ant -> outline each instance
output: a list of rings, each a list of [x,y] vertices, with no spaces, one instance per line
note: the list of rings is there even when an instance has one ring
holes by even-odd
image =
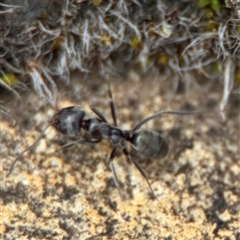
[[[85,119],[85,111],[81,108],[76,106],[72,106],[61,109],[57,109],[57,111],[49,122],[49,124],[43,131],[33,144],[20,153],[13,162],[10,168],[8,176],[10,175],[15,165],[21,156],[36,145],[43,136],[48,127],[52,126],[59,132],[64,135],[75,138],[75,139],[80,138],[80,139],[65,145],[61,148],[69,147],[78,143],[88,145],[93,145],[98,143],[103,139],[109,140],[113,148],[109,157],[108,162],[112,171],[116,187],[120,189],[119,181],[116,172],[113,161],[117,154],[117,149],[121,149],[123,154],[132,162],[145,179],[153,196],[155,195],[147,176],[141,167],[129,152],[126,146],[129,141],[133,148],[140,153],[147,157],[158,159],[165,157],[168,152],[168,144],[164,138],[157,132],[152,130],[140,129],[147,122],[160,116],[169,114],[172,115],[186,115],[195,114],[201,112],[179,111],[160,111],[142,120],[135,125],[132,130],[122,130],[118,125],[115,107],[110,86],[108,86],[108,94],[110,102],[111,113],[114,125],[111,125],[100,111],[92,106],[91,109],[97,117]],[[84,138],[81,138],[81,130],[85,132]]]

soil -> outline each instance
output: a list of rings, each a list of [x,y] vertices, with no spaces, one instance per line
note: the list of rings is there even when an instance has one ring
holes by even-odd
[[[94,146],[76,145],[70,148],[58,149],[71,140],[56,132],[53,128],[49,128],[37,146],[24,154],[17,163],[10,176],[7,176],[11,164],[16,156],[27,147],[33,143],[55,111],[45,99],[41,99],[30,90],[21,90],[22,101],[9,94],[3,94],[2,105],[6,108],[2,111],[1,126],[1,153],[2,163],[1,206],[2,218],[0,232],[1,239],[206,239],[240,239],[240,137],[239,92],[233,91],[223,113],[219,111],[219,104],[222,98],[223,87],[219,84],[209,82],[202,85],[194,81],[186,87],[179,84],[179,88],[175,91],[171,81],[163,80],[159,77],[148,76],[142,77],[133,71],[123,77],[113,77],[109,81],[99,78],[93,74],[86,76],[76,72],[72,74],[71,84],[58,83],[58,108],[74,105],[82,107],[86,112],[86,117],[96,117],[89,107],[93,106],[101,111],[112,125],[112,120],[107,91],[110,82],[118,117],[119,125],[122,129],[130,129],[143,118],[162,110],[179,110],[204,111],[204,113],[182,116],[167,115],[148,122],[141,128],[157,130],[169,144],[169,153],[163,160],[147,158],[132,150],[131,153],[147,175],[156,196],[153,197],[144,178],[120,151],[114,162],[121,187],[120,192],[115,186],[112,173],[107,163],[112,147],[106,139]]]

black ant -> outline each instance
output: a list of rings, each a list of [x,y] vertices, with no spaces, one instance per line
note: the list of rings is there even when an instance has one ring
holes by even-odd
[[[77,106],[73,106],[61,109],[57,111],[49,122],[49,125],[44,129],[42,133],[33,144],[20,153],[15,159],[10,167],[9,174],[10,175],[18,159],[27,151],[34,147],[43,136],[45,131],[49,126],[53,126],[57,131],[69,137],[79,138],[81,139],[64,146],[62,147],[68,147],[78,143],[89,145],[98,143],[103,139],[109,140],[113,147],[112,151],[109,158],[109,163],[114,179],[115,184],[119,190],[119,182],[113,162],[113,159],[116,157],[117,151],[120,148],[125,156],[132,162],[145,179],[154,197],[155,196],[154,192],[145,173],[129,152],[126,146],[126,142],[130,142],[134,149],[147,157],[159,159],[165,157],[168,152],[168,145],[165,139],[160,134],[155,131],[143,129],[143,130],[140,129],[145,123],[160,116],[169,114],[174,115],[188,115],[201,112],[177,111],[160,111],[142,120],[135,125],[132,130],[123,130],[118,127],[116,112],[110,87],[108,89],[108,93],[110,101],[111,114],[113,119],[114,125],[109,124],[105,117],[100,111],[93,107],[90,108],[98,117],[85,119],[85,111]],[[84,138],[81,138],[81,132],[82,128],[85,132]]]

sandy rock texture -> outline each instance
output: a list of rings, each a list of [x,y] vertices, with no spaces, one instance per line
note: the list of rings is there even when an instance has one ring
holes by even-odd
[[[142,128],[158,130],[169,143],[169,154],[162,160],[150,159],[133,152],[132,153],[147,175],[158,199],[152,199],[147,183],[134,166],[127,161],[124,155],[118,155],[114,162],[121,184],[122,198],[114,184],[112,173],[106,163],[112,148],[108,141],[103,141],[95,146],[77,146],[56,151],[70,140],[50,128],[36,147],[25,154],[16,165],[11,175],[7,176],[11,163],[20,152],[33,143],[55,111],[45,99],[41,99],[26,89],[21,102],[11,96],[3,95],[3,102],[7,110],[1,112],[1,222],[0,233],[1,239],[203,239],[240,239],[240,204],[239,119],[239,93],[233,91],[224,114],[219,113],[218,104],[222,96],[222,87],[209,83],[203,86],[197,84],[178,90],[174,96],[169,82],[148,76],[143,79],[132,71],[125,79],[116,78],[111,80],[111,86],[117,110],[119,125],[124,129],[131,129],[137,121],[160,110],[179,110],[206,111],[206,113],[190,116],[166,116],[149,122]],[[58,104],[60,108],[72,105],[82,106],[88,116],[95,117],[89,106],[95,106],[112,122],[107,92],[107,82],[90,75],[86,78],[79,73],[73,73],[71,85],[61,85],[58,94]],[[221,116],[225,115],[225,121]]]

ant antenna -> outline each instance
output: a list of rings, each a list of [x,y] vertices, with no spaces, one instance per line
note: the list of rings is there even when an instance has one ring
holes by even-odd
[[[132,132],[134,132],[142,127],[142,125],[143,125],[147,122],[155,118],[159,117],[163,115],[189,115],[205,113],[206,112],[196,111],[197,112],[191,111],[193,112],[189,111],[162,111],[158,112],[149,117],[143,119],[143,120],[136,124],[132,130]]]
[[[7,175],[7,176],[11,176],[10,175],[12,172],[17,162],[23,154],[36,146],[36,145],[44,135],[46,130],[48,129],[48,127],[52,126],[50,125],[46,126],[45,128],[35,141],[33,144],[28,147],[23,151],[16,157],[11,165],[9,172]]]

